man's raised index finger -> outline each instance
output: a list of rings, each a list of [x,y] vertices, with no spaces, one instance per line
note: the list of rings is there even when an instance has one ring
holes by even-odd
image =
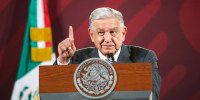
[[[70,39],[74,39],[73,33],[73,29],[72,26],[69,26],[69,37]]]

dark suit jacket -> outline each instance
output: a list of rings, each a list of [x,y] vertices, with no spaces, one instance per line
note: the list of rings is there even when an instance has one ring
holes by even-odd
[[[152,94],[153,100],[159,100],[159,96],[161,84],[161,78],[158,72],[157,59],[156,54],[152,51],[147,49],[141,48],[143,47],[132,46],[128,46],[122,45],[121,50],[121,51],[117,60],[117,63],[152,63],[152,80],[153,96]],[[71,59],[69,64],[79,64],[85,60],[89,58],[99,58],[98,49],[96,47],[92,47],[90,48],[86,48],[78,50],[75,53]],[[57,61],[55,61],[54,65],[57,65]]]

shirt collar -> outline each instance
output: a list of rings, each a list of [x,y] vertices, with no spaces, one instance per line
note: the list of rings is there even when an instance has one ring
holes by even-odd
[[[115,59],[116,63],[119,56],[121,50],[121,46],[120,48],[114,56],[114,61]],[[107,59],[106,55],[105,57],[98,49],[98,52],[100,59],[104,59],[103,60]]]

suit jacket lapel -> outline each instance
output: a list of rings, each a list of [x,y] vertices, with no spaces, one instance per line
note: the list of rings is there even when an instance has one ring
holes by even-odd
[[[123,44],[121,48],[121,51],[118,58],[117,63],[132,63],[132,62],[130,58],[130,52],[129,52],[127,47]]]

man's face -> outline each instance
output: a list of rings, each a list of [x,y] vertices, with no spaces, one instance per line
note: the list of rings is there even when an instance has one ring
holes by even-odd
[[[122,29],[120,25],[120,22],[118,18],[116,17],[109,17],[111,18],[98,19],[94,20],[93,25],[93,30],[89,29],[89,32],[92,42],[94,42],[95,46],[100,50],[102,54],[106,56],[111,53],[115,54],[121,46],[123,42],[125,39],[125,37],[127,29],[126,27]]]

